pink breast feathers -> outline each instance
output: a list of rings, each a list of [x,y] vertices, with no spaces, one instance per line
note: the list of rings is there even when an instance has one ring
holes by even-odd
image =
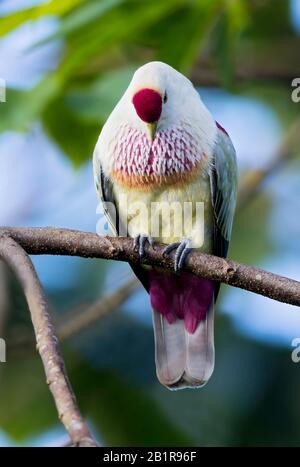
[[[146,134],[124,125],[117,136],[113,151],[114,162],[113,167],[113,173],[124,179],[126,178],[143,177],[168,177],[174,175],[183,175],[191,172],[198,167],[200,162],[206,157],[199,152],[196,141],[190,133],[186,130],[173,128],[168,131],[158,131],[152,144]]]

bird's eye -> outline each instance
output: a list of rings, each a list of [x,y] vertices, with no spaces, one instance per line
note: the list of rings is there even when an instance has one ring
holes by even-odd
[[[166,103],[168,99],[167,92],[165,92],[163,100],[164,103]]]

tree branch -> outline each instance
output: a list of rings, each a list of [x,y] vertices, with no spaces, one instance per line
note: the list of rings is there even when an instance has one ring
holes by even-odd
[[[255,82],[269,82],[273,85],[281,85],[290,86],[293,79],[299,76],[300,57],[299,56],[299,40],[297,36],[289,36],[276,38],[272,36],[271,40],[267,39],[259,46],[257,40],[243,38],[243,41],[236,43],[234,58],[232,65],[233,82],[237,87],[244,83]],[[198,86],[222,86],[222,75],[218,66],[215,55],[210,49],[205,53],[200,55],[192,70],[191,77],[194,84]]]
[[[50,316],[48,303],[31,260],[22,247],[10,236],[2,234],[0,237],[0,256],[12,270],[18,279],[23,289],[31,313],[31,317],[35,333],[37,345],[43,364],[48,384],[54,398],[60,419],[64,425],[69,434],[73,444],[81,447],[86,446],[93,447],[97,446],[85,422],[82,417],[77,404],[76,399],[67,376],[63,360]]]
[[[26,250],[28,254],[39,255],[43,254],[75,256],[123,261],[139,264],[140,260],[133,239],[125,237],[101,237],[95,234],[65,229],[53,228],[2,228],[0,232],[10,236]],[[188,256],[184,270],[205,278],[221,282],[259,294],[278,301],[300,306],[300,282],[251,266],[240,264],[234,261],[194,251]],[[173,257],[163,257],[163,245],[156,244],[153,248],[147,245],[144,264],[155,266],[166,270],[173,271],[174,265]]]

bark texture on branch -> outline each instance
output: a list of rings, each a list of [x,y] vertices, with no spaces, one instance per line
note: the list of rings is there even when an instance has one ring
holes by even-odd
[[[24,292],[30,311],[36,338],[37,348],[42,360],[46,376],[47,382],[54,398],[59,417],[69,434],[73,444],[79,446],[96,447],[97,444],[92,437],[87,425],[83,419],[77,405],[76,399],[67,376],[63,360],[50,316],[48,303],[41,285],[31,260],[24,250],[12,237],[4,235],[0,235],[0,256],[12,270],[15,274]]]
[[[115,237],[101,237],[96,234],[71,230],[55,228],[2,228],[0,232],[5,233],[10,236],[25,249],[28,254],[39,255],[43,254],[76,256],[94,258],[99,258],[112,260],[127,261],[134,263],[140,262],[138,253],[134,246],[134,242],[131,238]],[[194,251],[188,256],[184,270],[189,271],[199,276],[224,283],[256,293],[278,301],[300,306],[300,282],[251,266],[240,264],[234,261]],[[163,257],[163,245],[156,244],[153,248],[147,245],[144,263],[167,270],[173,271],[174,265],[173,257]]]

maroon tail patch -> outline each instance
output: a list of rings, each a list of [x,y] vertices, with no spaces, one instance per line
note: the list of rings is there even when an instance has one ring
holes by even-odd
[[[209,280],[197,277],[192,274],[185,272],[178,276],[151,270],[149,277],[149,290],[152,307],[166,317],[167,321],[171,324],[178,319],[184,320],[185,328],[191,335],[195,332],[198,322],[204,319],[213,299],[214,289],[214,283]]]

